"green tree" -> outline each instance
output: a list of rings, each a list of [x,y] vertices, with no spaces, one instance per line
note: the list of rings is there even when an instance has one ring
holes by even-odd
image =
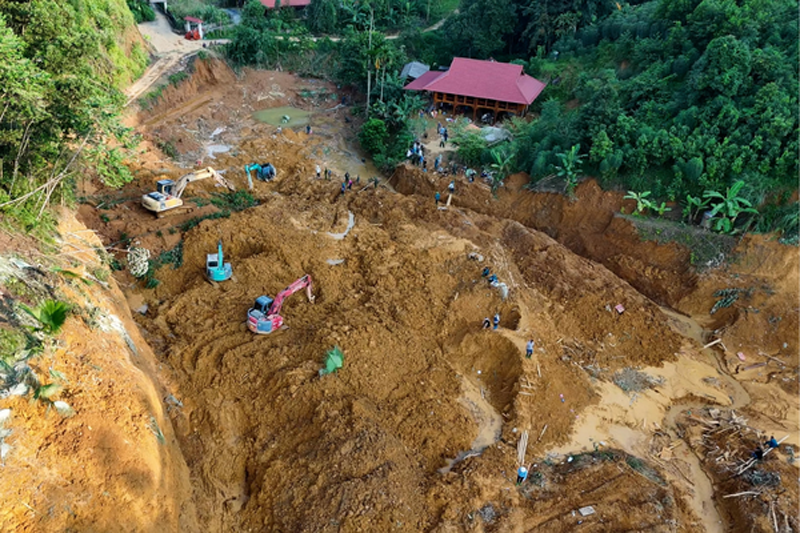
[[[720,94],[728,96],[735,96],[748,79],[751,67],[751,57],[750,50],[747,44],[730,35],[712,39],[705,52],[693,69],[693,80],[696,88],[701,91],[708,90],[715,94]]]
[[[359,133],[359,140],[363,148],[370,154],[384,154],[386,150],[386,142],[389,137],[388,130],[385,121],[375,118],[371,118],[363,124]]]
[[[339,29],[339,3],[335,0],[315,0],[308,6],[306,23],[309,29],[315,33],[320,33],[333,34]]]
[[[457,148],[456,152],[460,160],[469,167],[477,167],[481,165],[483,158],[483,154],[488,150],[487,143],[479,133],[465,131],[457,134],[453,141]]]

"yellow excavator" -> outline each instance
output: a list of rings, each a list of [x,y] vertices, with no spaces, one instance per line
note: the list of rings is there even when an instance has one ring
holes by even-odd
[[[157,181],[157,190],[142,196],[142,204],[146,209],[157,214],[159,218],[181,212],[191,211],[193,207],[185,206],[181,197],[188,183],[209,178],[213,178],[219,184],[231,190],[236,190],[233,186],[211,167],[207,167],[182,176],[176,181],[169,179],[164,179]]]

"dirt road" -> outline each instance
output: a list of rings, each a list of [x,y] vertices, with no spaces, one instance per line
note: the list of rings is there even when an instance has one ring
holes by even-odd
[[[190,41],[174,33],[166,17],[156,10],[156,19],[151,22],[142,23],[138,25],[139,31],[147,42],[151,44],[156,53],[157,60],[149,66],[141,78],[128,88],[126,95],[128,99],[126,106],[145,93],[154,83],[171,69],[178,64],[181,59],[189,55],[197,53],[208,41]],[[227,42],[227,40],[215,40],[219,43]]]

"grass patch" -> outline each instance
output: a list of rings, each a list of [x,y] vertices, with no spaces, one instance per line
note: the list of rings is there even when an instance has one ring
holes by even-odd
[[[184,71],[181,71],[170,75],[169,74],[167,83],[159,86],[138,99],[138,104],[142,110],[147,110],[156,105],[166,88],[173,85],[177,85],[190,77],[190,74]]]
[[[149,429],[154,435],[157,439],[160,444],[165,444],[165,439],[164,435],[159,426],[155,417],[151,415],[150,420]]]
[[[211,203],[223,211],[235,212],[242,211],[251,207],[258,205],[258,201],[247,191],[241,189],[236,191],[221,193],[212,193]]]
[[[214,213],[204,216],[194,217],[178,225],[179,229],[184,232],[188,231],[193,228],[199,225],[202,221],[207,220],[212,220],[217,219],[226,218],[230,217],[231,212],[225,211]]]
[[[640,459],[629,455],[626,459],[626,464],[639,473],[648,479],[660,485],[666,485],[666,483],[662,477],[651,467],[646,463]]]
[[[172,249],[161,252],[157,258],[150,260],[147,272],[143,277],[146,289],[152,289],[158,286],[160,282],[155,275],[156,271],[162,267],[168,265],[172,265],[173,270],[181,267],[183,263],[183,239]]]
[[[672,242],[686,247],[690,252],[690,263],[699,270],[704,270],[718,267],[725,263],[730,256],[738,241],[736,237],[715,233],[698,227],[660,219],[637,217],[626,215],[618,215],[632,222],[642,239],[646,241],[653,241],[663,244]]]

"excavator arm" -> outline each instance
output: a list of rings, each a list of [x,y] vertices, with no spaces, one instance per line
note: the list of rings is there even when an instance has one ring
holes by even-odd
[[[207,167],[185,175],[178,179],[175,185],[173,196],[180,198],[182,195],[188,183],[213,177],[217,183],[231,190],[235,190],[235,188],[216,171],[211,167]]]
[[[272,315],[280,313],[283,301],[289,296],[305,288],[307,292],[307,296],[310,302],[313,303],[315,298],[312,292],[312,278],[308,275],[306,275],[294,282],[276,296],[267,314],[271,316]]]

